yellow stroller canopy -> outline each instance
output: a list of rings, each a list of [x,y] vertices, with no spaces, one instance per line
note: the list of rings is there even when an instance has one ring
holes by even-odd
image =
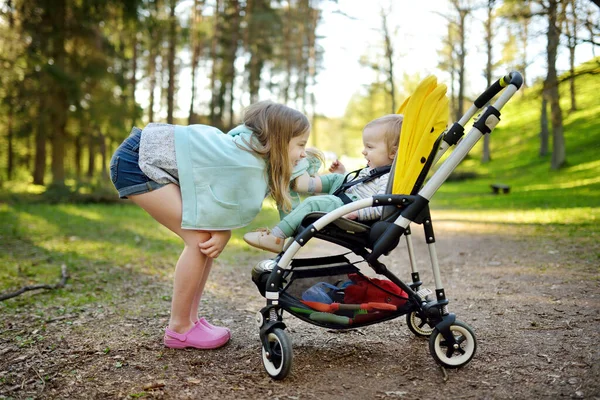
[[[449,101],[446,95],[447,89],[446,85],[438,84],[436,76],[430,75],[420,82],[415,92],[404,101],[396,113],[405,115],[400,134],[399,148],[396,157],[393,175],[392,194],[411,194],[419,176],[428,158],[432,152],[435,143],[447,126],[449,117]]]

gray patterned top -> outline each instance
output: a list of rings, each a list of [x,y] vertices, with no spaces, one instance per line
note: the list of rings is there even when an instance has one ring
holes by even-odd
[[[163,184],[172,183],[179,185],[179,178],[175,150],[175,137],[174,139],[175,126],[162,123],[149,123],[143,130],[141,136],[139,152],[139,165],[142,172],[155,182]]]

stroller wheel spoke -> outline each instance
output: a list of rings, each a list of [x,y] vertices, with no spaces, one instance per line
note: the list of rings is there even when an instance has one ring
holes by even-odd
[[[407,314],[406,319],[407,324],[412,333],[419,337],[429,337],[433,330],[428,323],[426,318],[424,318],[418,311],[414,311]]]
[[[448,368],[458,368],[468,363],[472,358],[476,351],[476,340],[471,328],[467,325],[459,321],[455,321],[449,328],[453,336],[453,340],[446,340],[438,329],[434,329],[429,341],[430,351],[434,359],[441,365]]]

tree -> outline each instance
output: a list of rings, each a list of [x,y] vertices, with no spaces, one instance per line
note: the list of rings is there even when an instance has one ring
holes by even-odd
[[[553,139],[551,167],[554,171],[560,168],[566,163],[566,156],[563,127],[562,112],[559,102],[559,95],[557,74],[556,67],[556,59],[560,36],[560,27],[558,23],[558,0],[548,0],[548,4],[544,4],[548,19],[547,42],[547,58],[548,68],[547,77],[544,84],[544,89],[548,96],[550,105],[552,129],[552,139]]]
[[[466,19],[472,10],[469,3],[464,3],[459,0],[451,0],[451,3],[456,12],[456,18],[453,23],[457,26],[458,39],[457,60],[458,90],[458,94],[456,114],[456,120],[460,119],[464,113],[464,96],[465,84],[464,80],[465,76],[465,62],[467,53],[466,48]]]
[[[486,55],[486,64],[485,75],[487,84],[487,88],[492,85],[493,73],[493,43],[494,31],[493,27],[494,17],[494,10],[495,0],[488,0],[487,5],[487,17],[484,23]],[[487,163],[491,160],[490,143],[491,135],[484,135],[483,142],[482,163]]]
[[[508,39],[505,46],[506,48],[503,58],[505,62],[512,63],[515,53],[519,60],[514,67],[516,70],[520,71],[523,77],[523,87],[527,87],[527,70],[530,63],[528,59],[529,33],[529,26],[533,17],[531,0],[505,0],[498,10],[499,16],[510,23],[507,27],[508,33]]]
[[[447,27],[447,34],[443,41],[443,47],[438,52],[439,61],[437,66],[442,70],[448,72],[450,79],[449,78],[450,86],[450,109],[451,115],[458,115],[456,100],[456,84],[455,86],[457,71],[457,60],[455,45],[455,37],[457,36],[456,27],[453,23],[449,21]]]
[[[194,110],[196,90],[196,75],[200,58],[204,45],[205,35],[203,23],[203,9],[205,5],[205,0],[194,0],[192,12],[190,32],[190,43],[192,50],[191,73],[191,96],[190,107],[188,117],[188,124],[194,124],[196,121]]]
[[[576,101],[575,76],[575,51],[577,44],[577,31],[578,27],[577,4],[576,0],[569,0],[564,4],[562,6],[561,14],[560,16],[562,21],[563,27],[567,41],[567,45],[569,52],[569,69],[570,75],[569,79],[571,107],[570,108],[571,112],[577,110]]]
[[[169,23],[168,40],[169,40],[168,47],[168,78],[167,101],[167,123],[172,124],[174,123],[173,115],[174,109],[174,97],[176,81],[175,60],[177,41],[177,26],[178,24],[175,13],[175,9],[177,5],[177,0],[171,0],[170,5]]]

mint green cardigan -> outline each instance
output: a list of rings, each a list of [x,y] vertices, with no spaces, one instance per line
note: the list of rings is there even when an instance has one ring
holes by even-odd
[[[186,229],[213,230],[229,230],[245,226],[253,220],[261,209],[263,200],[268,193],[267,170],[266,161],[261,156],[249,151],[246,143],[256,140],[249,129],[241,125],[226,134],[214,127],[203,125],[180,126],[175,125],[175,149],[183,207],[181,228]],[[304,158],[294,169],[292,180],[308,169],[309,163]]]

